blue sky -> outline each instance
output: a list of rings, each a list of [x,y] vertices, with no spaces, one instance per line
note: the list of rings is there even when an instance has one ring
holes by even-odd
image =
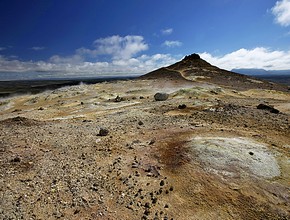
[[[0,0],[0,72],[55,71],[61,73],[73,73],[86,75],[107,73],[124,74],[145,73],[162,66],[171,64],[192,53],[199,53],[201,57],[213,64],[225,69],[240,68],[290,69],[290,0],[205,0],[201,1],[191,0],[91,0],[82,1],[78,0]]]

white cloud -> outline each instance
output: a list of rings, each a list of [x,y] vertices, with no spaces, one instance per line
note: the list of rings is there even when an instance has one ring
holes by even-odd
[[[36,47],[32,47],[29,49],[37,51],[44,50],[46,48],[44,47],[40,47],[34,46]]]
[[[173,33],[173,29],[171,28],[167,28],[169,29],[162,29],[161,32],[163,35],[169,35]]]
[[[98,39],[94,41],[94,49],[81,48],[77,50],[77,54],[94,56],[101,55],[108,55],[112,56],[113,59],[129,59],[131,58],[140,52],[148,49],[148,45],[144,42],[144,38],[141,36],[132,35],[128,35],[124,37],[122,37],[118,35]]]
[[[49,60],[50,63],[59,64],[78,64],[84,62],[84,61],[83,57],[77,54],[74,54],[76,55],[66,57],[62,57],[58,55],[56,55],[52,56]]]
[[[230,70],[236,68],[260,68],[268,70],[281,70],[290,69],[290,51],[271,50],[263,47],[259,47],[249,50],[243,48],[223,56],[214,56],[206,52],[200,54],[200,57],[214,65],[224,69]]]
[[[290,24],[290,0],[280,0],[282,1],[277,1],[275,5],[272,9],[272,13],[274,14],[276,22],[281,25],[284,26],[289,26]]]
[[[0,47],[0,51],[2,51],[6,49],[5,47]]]
[[[31,72],[35,71],[54,72],[58,72],[62,75],[66,75],[91,76],[96,76],[105,74],[114,75],[120,75],[143,74],[158,68],[169,65],[178,61],[179,59],[174,58],[169,54],[155,54],[150,56],[144,54],[138,57],[126,59],[114,59],[109,62],[92,62],[84,61],[82,57],[77,54],[76,55],[67,57],[62,57],[57,55],[53,56],[47,61],[39,61],[35,62],[31,61],[26,61],[26,62],[15,59],[8,59],[0,55],[0,72]]]
[[[166,41],[162,44],[165,46],[173,48],[171,47],[177,47],[182,46],[182,42],[178,41]]]

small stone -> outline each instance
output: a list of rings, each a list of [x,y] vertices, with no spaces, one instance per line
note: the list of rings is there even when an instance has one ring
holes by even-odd
[[[253,152],[249,152],[249,153],[251,156],[255,154]]]
[[[118,96],[113,100],[116,102],[120,102],[125,100],[119,96]]]
[[[184,109],[188,106],[184,105],[186,104],[182,104],[178,106],[178,109]]]
[[[13,162],[17,163],[21,161],[20,157],[17,156],[10,161]]]
[[[150,211],[149,210],[145,210],[144,213],[147,217],[150,213]]]
[[[102,136],[107,136],[109,134],[109,130],[105,128],[100,128],[99,134],[97,135]]]
[[[152,139],[149,143],[149,145],[150,145],[154,144],[156,140],[154,139],[156,138]]]
[[[132,210],[134,209],[129,205],[127,205],[126,208]]]
[[[165,183],[164,180],[161,180],[160,182],[160,186],[164,186]]]
[[[150,172],[146,175],[149,177],[155,176]]]
[[[170,94],[164,93],[157,93],[154,95],[154,99],[157,101],[164,101],[168,99],[169,95]]]
[[[165,204],[164,208],[169,208],[169,205],[167,204]]]
[[[140,125],[140,126],[144,124],[141,120],[140,122],[139,120],[138,125]]]
[[[146,202],[144,206],[146,208],[150,208],[150,206],[149,202]]]

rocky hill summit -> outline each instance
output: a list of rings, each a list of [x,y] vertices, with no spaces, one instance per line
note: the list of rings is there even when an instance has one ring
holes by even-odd
[[[228,88],[239,90],[256,89],[272,89],[280,91],[289,91],[289,87],[285,85],[280,85],[263,80],[237,73],[225,70],[212,65],[206,61],[200,58],[198,54],[193,53],[193,54],[186,56],[180,61],[167,67],[163,67],[159,69],[153,71],[140,77],[143,79],[166,79],[185,80],[201,82],[206,82],[224,86]]]

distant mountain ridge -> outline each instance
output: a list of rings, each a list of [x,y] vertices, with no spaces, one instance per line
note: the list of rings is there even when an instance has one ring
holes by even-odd
[[[231,70],[233,72],[234,72],[247,75],[259,76],[260,75],[290,75],[290,70],[268,70],[256,68],[236,68]]]

